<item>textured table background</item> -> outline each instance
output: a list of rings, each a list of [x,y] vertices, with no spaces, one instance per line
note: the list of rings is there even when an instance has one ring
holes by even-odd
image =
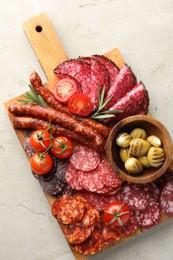
[[[13,130],[2,103],[28,90],[19,84],[20,80],[28,81],[29,67],[34,67],[46,82],[44,74],[21,27],[22,22],[43,12],[47,12],[64,47],[68,57],[72,58],[81,55],[102,54],[118,46],[127,64],[131,66],[138,79],[144,82],[150,94],[150,110],[154,117],[161,121],[168,129],[173,139],[173,46],[173,0],[167,0],[81,0],[26,0],[4,1],[0,0],[0,66],[1,74],[0,101],[1,105],[0,126],[0,220],[0,260],[45,260],[74,259],[66,242],[55,220],[51,215],[48,203],[36,180],[31,176],[29,163]],[[141,260],[172,260],[173,250],[172,244],[173,236],[173,220],[167,222],[104,253],[94,257],[92,259]]]

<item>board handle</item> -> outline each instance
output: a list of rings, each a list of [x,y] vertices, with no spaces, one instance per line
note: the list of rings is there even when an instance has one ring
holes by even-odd
[[[46,76],[48,79],[48,85],[50,90],[52,91],[57,81],[57,79],[53,72],[53,71],[57,65],[61,63],[67,59],[67,56],[59,40],[51,22],[47,14],[43,13],[26,21],[22,24],[22,26],[33,49],[44,71]]]

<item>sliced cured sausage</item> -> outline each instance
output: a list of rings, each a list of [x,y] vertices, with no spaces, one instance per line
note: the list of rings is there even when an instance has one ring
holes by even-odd
[[[79,226],[75,224],[70,224],[72,225],[69,225],[65,228],[64,233],[66,240],[71,244],[79,244],[87,239],[91,234],[94,228],[94,225],[88,226],[90,227],[85,227]]]
[[[52,211],[53,216],[61,222],[61,223],[66,224],[70,224],[74,223],[78,221],[83,218],[85,205],[86,200],[83,198],[79,196],[75,196],[75,195],[70,197],[66,196],[56,199],[52,205],[51,209]]]
[[[130,214],[130,218],[128,222],[122,227],[121,228],[121,236],[128,236],[134,233],[137,229],[137,221],[135,213],[131,211]]]
[[[119,68],[116,66],[114,62],[113,62],[109,59],[102,55],[93,55],[93,57],[99,60],[108,70],[110,77],[110,88],[112,88],[112,86],[119,72]]]
[[[68,183],[70,187],[76,190],[82,190],[83,188],[83,186],[82,186],[80,181],[81,171],[78,170],[71,165],[73,164],[70,164],[67,169],[65,179],[66,177],[66,182]]]
[[[137,220],[139,226],[143,228],[147,228],[147,229],[152,227],[159,223],[161,215],[160,212],[159,204],[154,199],[150,199],[148,204],[145,210],[143,211],[137,211],[135,212]]]
[[[100,161],[100,156],[98,152],[97,152],[93,149],[89,148],[85,146],[77,146],[74,151],[71,157],[70,158],[70,162],[73,166],[75,168],[78,170],[86,172],[89,172],[95,169],[98,165]]]
[[[136,79],[131,69],[126,65],[124,65],[120,70],[113,84],[112,84],[111,88],[109,88],[108,92],[105,98],[106,99],[111,98],[109,102],[107,104],[104,109],[106,110],[112,108],[114,105],[115,104],[131,90],[132,90],[136,83]]]
[[[35,153],[36,153],[36,150],[31,147],[30,142],[30,135],[32,134],[33,130],[29,130],[31,131],[28,131],[24,141],[24,150],[26,154],[30,157]]]
[[[76,223],[77,226],[86,227],[88,227],[94,224],[99,220],[100,216],[98,210],[93,207],[88,203],[85,203],[85,212],[81,220]]]
[[[97,167],[97,168],[89,172],[83,172],[80,176],[80,182],[83,188],[87,190],[92,192],[96,192],[98,190],[102,189],[104,187],[104,183],[103,183],[101,178],[100,177],[100,171],[97,169],[100,167]]]
[[[150,197],[149,190],[146,185],[141,184],[137,184],[127,183],[122,189],[120,192],[120,197],[122,201],[127,204],[132,211],[138,210],[141,211],[145,210],[146,206],[147,206],[149,197]]]
[[[160,196],[160,203],[161,211],[168,214],[173,214],[173,180],[172,180],[168,182],[163,189]]]
[[[106,122],[113,121],[118,121],[123,119],[124,118],[135,114],[136,111],[138,111],[142,103],[144,98],[145,90],[144,85],[140,82],[132,89],[128,92],[116,103],[111,107],[108,109],[113,110],[121,110],[124,112],[116,114],[116,116],[110,119],[105,120]]]
[[[145,88],[144,98],[142,103],[138,110],[135,112],[135,114],[140,115],[144,115],[148,113],[149,103],[149,97],[148,92]]]
[[[103,240],[101,234],[100,236],[100,231],[98,229],[94,229],[94,230],[90,236],[89,235],[88,239],[78,245],[73,245],[71,246],[73,250],[77,251],[79,253],[87,255],[90,255],[98,253],[102,248],[103,244]]]
[[[111,244],[109,243],[115,242],[120,240],[120,229],[115,227],[114,229],[111,225],[106,225],[105,222],[101,221],[100,221],[96,227],[97,228],[101,231],[101,235],[103,240],[104,245]]]

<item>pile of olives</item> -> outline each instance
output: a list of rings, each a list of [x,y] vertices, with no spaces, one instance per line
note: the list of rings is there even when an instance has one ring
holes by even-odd
[[[156,168],[160,167],[163,163],[165,159],[164,154],[164,152],[162,148],[162,143],[160,139],[156,136],[155,135],[151,135],[147,137],[146,131],[140,128],[136,128],[130,132],[130,134],[126,132],[122,132],[117,135],[116,139],[116,143],[120,148],[120,157],[125,167],[129,174],[138,174],[142,172],[143,168],[147,168],[152,167]]]

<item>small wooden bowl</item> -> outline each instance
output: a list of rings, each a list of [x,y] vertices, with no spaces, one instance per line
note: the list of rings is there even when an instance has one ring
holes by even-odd
[[[133,116],[126,118],[115,125],[108,137],[106,147],[106,155],[111,165],[112,169],[118,173],[124,180],[134,183],[148,183],[153,181],[160,177],[166,170],[169,166],[171,162],[172,158],[172,141],[170,136],[166,128],[157,120],[149,116],[141,115],[137,116]],[[115,140],[118,133],[122,132],[126,132],[130,133],[134,128],[141,128],[145,130],[147,134],[147,136],[151,135],[155,135],[161,139],[162,143],[162,147],[164,151],[165,155],[165,160],[162,166],[158,168],[154,168],[152,167],[148,168],[144,168],[143,172],[138,175],[129,175],[127,171],[124,166],[124,164],[121,160],[119,154],[120,149],[117,145]]]

